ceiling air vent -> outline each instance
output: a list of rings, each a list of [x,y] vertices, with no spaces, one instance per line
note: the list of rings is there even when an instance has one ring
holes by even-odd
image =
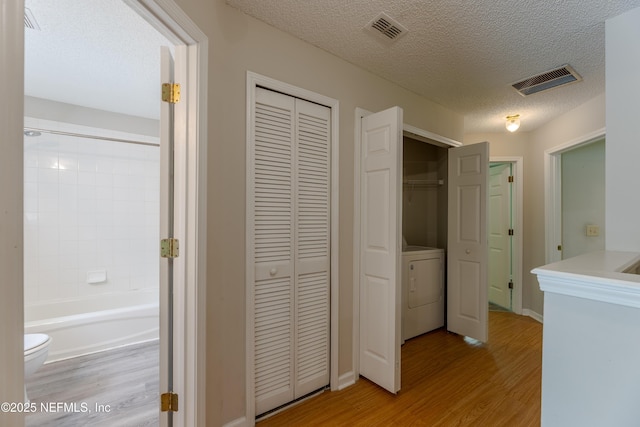
[[[511,86],[519,92],[523,96],[529,95],[563,85],[581,81],[582,77],[569,65],[563,65],[562,67],[534,76],[513,84]]]
[[[41,29],[36,20],[33,14],[30,9],[26,8],[24,10],[24,24],[25,28],[27,28],[37,30],[41,30]]]
[[[395,41],[403,35],[409,30],[384,12],[382,12],[367,25],[366,29],[380,36],[387,41]]]

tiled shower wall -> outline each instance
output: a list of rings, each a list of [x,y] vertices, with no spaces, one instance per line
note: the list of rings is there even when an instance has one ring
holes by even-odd
[[[41,136],[24,138],[24,263],[25,304],[38,304],[60,299],[78,299],[97,294],[119,292],[134,292],[140,289],[159,286],[159,215],[160,177],[159,148],[107,140],[57,135],[43,132]],[[25,118],[25,126],[36,128],[158,143],[158,138],[29,118]]]

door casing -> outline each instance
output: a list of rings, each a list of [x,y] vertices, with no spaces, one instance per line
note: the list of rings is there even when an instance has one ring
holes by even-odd
[[[206,350],[206,238],[207,102],[207,74],[208,38],[173,0],[124,0],[127,4],[175,45],[175,81],[181,84],[183,102],[175,105],[175,150],[174,157],[175,189],[174,193],[175,225],[174,234],[181,242],[181,256],[174,261],[174,282],[176,286],[174,295],[173,342],[173,370],[174,374],[173,389],[179,395],[180,410],[173,414],[173,426],[203,425],[206,420],[205,384]],[[168,417],[160,416],[161,425],[167,425]],[[169,390],[160,390],[161,394]]]

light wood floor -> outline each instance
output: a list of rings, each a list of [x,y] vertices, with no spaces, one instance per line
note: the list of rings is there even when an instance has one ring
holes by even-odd
[[[489,341],[484,345],[468,342],[462,337],[439,330],[407,341],[402,349],[402,389],[395,397],[362,377],[354,386],[336,392],[327,391],[258,423],[258,427],[283,426],[516,426],[540,426],[540,416],[542,341],[542,325],[530,318],[504,312],[490,312]]]
[[[157,340],[151,342],[135,345],[43,365],[27,382],[27,390],[30,401],[37,405],[38,412],[26,416],[26,426],[53,426],[57,427],[94,426],[120,426],[124,427],[147,426],[157,426],[159,421],[159,345]],[[70,408],[77,411],[47,412],[39,411],[43,402],[47,404],[60,402],[78,405]],[[103,409],[109,408],[108,412],[96,412],[96,404],[103,405]],[[82,412],[83,401],[91,412]]]

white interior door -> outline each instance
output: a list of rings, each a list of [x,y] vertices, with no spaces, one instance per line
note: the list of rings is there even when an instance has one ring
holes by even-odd
[[[360,265],[360,374],[393,393],[400,389],[401,302],[401,270],[400,266],[402,142],[402,108],[394,107],[362,118],[361,149],[361,169]]]
[[[450,149],[448,165],[448,201],[449,205],[447,261],[448,268],[447,283],[447,329],[452,332],[486,342],[488,335],[488,271],[487,211],[488,167],[489,143],[480,143]]]
[[[160,133],[160,174],[160,234],[161,238],[167,238],[174,237],[174,143],[174,105],[166,102],[161,102]],[[174,274],[174,260],[170,258],[161,258],[160,265],[160,393],[174,391],[173,370],[174,365],[173,356],[173,296]],[[169,48],[161,46],[161,83],[174,82],[174,61]],[[164,412],[160,420],[162,426],[171,425],[172,419],[172,411]]]
[[[257,88],[253,108],[252,143],[250,147],[248,216],[249,260],[252,265],[250,295],[253,300],[253,332],[255,411],[258,415],[292,401],[329,384],[330,378],[330,153],[331,132],[330,108],[267,89]]]
[[[295,381],[294,397],[299,398],[330,383],[330,365],[330,217],[330,148],[331,110],[327,107],[295,98],[295,135],[296,139],[295,162],[295,296]]]
[[[294,277],[295,242],[294,227],[294,174],[295,98],[279,93],[259,88],[256,92],[254,119],[254,145],[251,171],[254,189],[250,209],[254,216],[250,232],[254,235],[251,249],[254,266],[253,290],[254,306],[255,397],[256,415],[294,400],[294,306],[295,300]]]
[[[511,310],[511,290],[508,285],[511,277],[512,238],[509,234],[509,230],[512,226],[511,215],[511,192],[509,178],[511,174],[511,163],[501,163],[490,166],[489,194],[489,301],[500,306]]]

